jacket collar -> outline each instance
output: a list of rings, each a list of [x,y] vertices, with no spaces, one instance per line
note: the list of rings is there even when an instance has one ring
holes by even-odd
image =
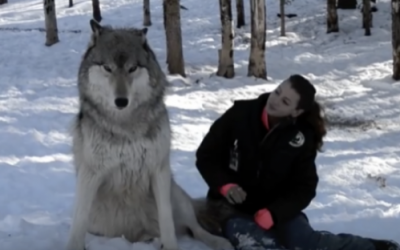
[[[256,100],[256,106],[255,111],[258,113],[253,115],[260,117],[261,117],[261,115],[268,99],[270,95],[270,92],[260,94]],[[281,122],[278,124],[287,126],[290,125],[294,125],[297,123],[297,119],[292,117],[285,117],[287,118],[283,118]]]

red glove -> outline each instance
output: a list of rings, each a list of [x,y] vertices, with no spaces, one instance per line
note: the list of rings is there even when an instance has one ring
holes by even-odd
[[[269,230],[274,224],[272,216],[269,210],[267,209],[260,209],[255,215],[255,222],[262,228],[266,230]]]
[[[228,192],[230,189],[231,188],[237,186],[236,184],[230,183],[228,184],[227,184],[221,187],[219,191],[220,191],[220,193],[224,196],[226,196]]]

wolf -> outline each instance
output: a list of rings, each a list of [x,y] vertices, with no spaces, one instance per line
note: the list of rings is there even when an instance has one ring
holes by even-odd
[[[177,237],[187,235],[202,242],[213,249],[234,249],[227,239],[211,233],[199,224],[194,206],[200,201],[195,201],[174,181],[170,165],[171,131],[168,113],[164,100],[165,93],[168,83],[153,51],[147,42],[147,29],[102,26],[94,20],[90,20],[91,38],[87,48],[81,59],[78,76],[79,110],[73,121],[72,132],[72,152],[76,175],[76,192],[73,216],[66,250],[85,250],[85,233],[108,237],[123,237],[131,242],[158,240],[164,250],[178,250]]]

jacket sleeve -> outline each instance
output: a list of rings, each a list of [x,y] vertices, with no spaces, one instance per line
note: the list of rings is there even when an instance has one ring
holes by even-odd
[[[307,207],[315,197],[319,178],[318,177],[315,162],[317,152],[308,152],[308,154],[299,161],[293,169],[292,177],[290,180],[292,189],[287,192],[285,196],[282,197],[267,207],[267,208],[271,213],[275,224],[285,223],[299,214]]]
[[[196,153],[196,166],[204,180],[212,191],[217,192],[223,185],[234,182],[228,171],[227,166],[229,158],[230,148],[232,141],[232,134],[233,110],[233,105],[220,117],[212,124],[208,132],[203,139]]]

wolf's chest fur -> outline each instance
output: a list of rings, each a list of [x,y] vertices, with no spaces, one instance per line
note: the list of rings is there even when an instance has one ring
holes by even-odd
[[[105,175],[101,189],[105,188],[109,191],[119,193],[124,190],[127,192],[132,188],[142,188],[147,191],[150,189],[149,180],[155,172],[159,171],[169,160],[170,136],[168,132],[160,130],[154,136],[150,138],[140,133],[134,133],[123,135],[117,135],[112,133],[101,131],[90,125],[90,130],[83,127],[81,156],[85,164],[89,164],[92,171]]]

